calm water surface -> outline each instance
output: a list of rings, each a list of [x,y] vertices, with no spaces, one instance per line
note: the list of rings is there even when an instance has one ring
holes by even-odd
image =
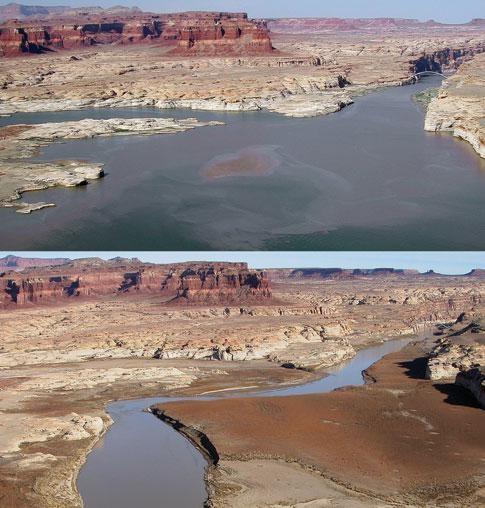
[[[485,249],[485,237],[478,232],[485,230],[485,164],[468,144],[445,134],[439,135],[423,132],[424,115],[410,97],[417,92],[439,83],[429,78],[416,85],[386,89],[361,98],[338,114],[308,119],[294,119],[262,112],[232,114],[180,110],[122,109],[26,114],[0,119],[4,123],[61,121],[88,118],[163,116],[182,118],[194,116],[201,120],[223,120],[226,126],[206,127],[175,135],[94,138],[50,145],[41,153],[40,160],[75,158],[105,163],[106,177],[83,188],[61,189],[26,194],[25,201],[53,201],[59,206],[25,216],[0,208],[0,248],[32,249],[161,250],[263,249],[300,250]],[[208,180],[200,171],[212,161],[249,150],[272,154],[277,161],[272,173],[259,176],[235,176]]]
[[[163,397],[116,402],[109,405],[107,409],[114,421],[101,444],[91,452],[78,477],[77,486],[82,497],[85,508],[146,508],[154,506],[165,508],[201,508],[207,496],[204,481],[204,474],[207,464],[201,454],[188,441],[169,426],[142,410],[153,404],[188,399]],[[312,382],[287,388],[266,390],[253,393],[225,393],[222,397],[267,396],[282,396],[328,392],[346,385],[363,385],[362,371],[386,355],[399,350],[410,342],[409,337],[391,341],[359,351],[353,359],[327,371],[328,376]],[[198,400],[203,399],[210,401],[211,397],[193,397]]]

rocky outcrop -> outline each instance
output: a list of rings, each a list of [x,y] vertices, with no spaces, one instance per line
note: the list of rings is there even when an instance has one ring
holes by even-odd
[[[192,267],[172,271],[162,284],[162,291],[171,291],[176,290],[176,296],[171,303],[184,303],[201,304],[241,302],[256,300],[262,300],[272,297],[268,278],[265,272],[250,271],[245,264],[233,266],[211,265],[198,268]]]
[[[485,158],[485,128],[484,124],[485,112],[485,54],[476,55],[473,60],[462,65],[456,74],[445,81],[436,98],[431,101],[428,107],[425,122],[425,130],[432,132],[449,132],[454,136],[462,139],[470,143],[475,151],[483,158]]]
[[[355,356],[355,350],[346,338],[320,338],[319,342],[304,343],[300,342],[294,343],[282,351],[278,351],[269,355],[269,360],[280,364],[286,368],[294,368],[306,370],[312,370],[324,368],[336,365]]]
[[[446,336],[441,338],[436,341],[436,345],[432,350],[427,362],[426,374],[426,378],[434,380],[447,379],[455,379],[461,372],[465,372],[479,367],[485,365],[485,329],[482,318],[478,316],[473,318],[467,322],[467,317],[463,314],[458,319],[450,328],[444,327],[447,332]]]
[[[13,272],[0,273],[0,290],[3,306],[54,303],[76,297],[93,298],[105,295],[112,295],[128,293],[140,293],[160,295],[165,301],[180,304],[216,303],[221,304],[264,301],[271,299],[271,291],[268,279],[263,272],[249,270],[245,263],[185,263],[170,265],[160,265],[146,264],[136,260],[115,260],[106,262],[100,261],[92,263],[75,261],[59,266],[25,270],[21,273]]]
[[[477,400],[481,407],[485,409],[485,366],[479,366],[477,367],[459,372],[456,377],[455,384],[469,390]]]
[[[485,347],[478,345],[469,345],[455,344],[445,339],[441,339],[433,350],[432,355],[428,362],[426,373],[426,378],[434,380],[445,379],[451,379],[458,375],[462,369],[466,370],[471,368],[478,363],[485,364]]]
[[[271,53],[273,49],[266,23],[262,21],[248,20],[247,14],[243,13],[185,13],[178,15],[172,15],[171,20],[167,24],[171,38],[177,40],[177,46],[173,53],[182,55],[201,54],[207,55],[214,54],[262,54]],[[167,31],[162,28],[162,39]]]
[[[41,11],[35,19],[9,21],[0,26],[0,56],[10,57],[25,53],[38,53],[102,45],[150,42],[172,48],[172,53],[183,56],[196,54],[211,55],[252,55],[272,53],[273,49],[266,22],[249,20],[245,13],[206,12],[195,12],[168,14],[155,14],[131,11],[102,14],[88,10],[84,12],[66,12],[47,16]]]

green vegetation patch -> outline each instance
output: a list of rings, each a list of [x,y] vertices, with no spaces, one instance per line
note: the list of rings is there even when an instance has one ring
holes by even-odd
[[[418,93],[413,96],[413,100],[425,111],[427,110],[429,103],[430,105],[431,100],[438,96],[439,88],[430,88]]]

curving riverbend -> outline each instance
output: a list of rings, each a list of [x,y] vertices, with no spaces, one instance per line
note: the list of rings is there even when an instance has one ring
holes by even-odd
[[[390,341],[358,351],[352,359],[326,371],[326,376],[305,384],[254,392],[227,392],[209,397],[166,397],[114,402],[108,405],[107,410],[114,422],[99,445],[89,455],[78,476],[77,486],[86,508],[106,508],[114,506],[124,508],[156,506],[169,507],[177,506],[189,508],[203,507],[207,494],[204,479],[207,463],[203,456],[185,437],[144,410],[154,404],[194,399],[212,399],[220,397],[269,396],[286,396],[328,392],[345,386],[365,384],[361,372],[386,355],[399,350],[414,339],[408,337]]]

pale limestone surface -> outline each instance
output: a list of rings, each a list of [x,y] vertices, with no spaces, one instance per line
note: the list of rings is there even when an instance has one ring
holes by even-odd
[[[425,122],[425,130],[433,132],[449,132],[454,136],[469,142],[480,157],[485,158],[485,54],[475,56],[473,60],[462,65],[456,74],[446,80],[441,88],[437,97],[431,101],[428,107]]]
[[[402,31],[398,33],[341,33],[337,31],[325,34],[273,34],[273,43],[277,50],[274,55],[257,57],[218,57],[174,58],[158,45],[120,46],[101,47],[98,51],[84,50],[75,52],[77,59],[71,60],[69,52],[27,58],[3,59],[0,63],[0,114],[11,114],[17,111],[45,111],[99,107],[151,106],[162,108],[183,107],[198,109],[234,111],[268,109],[289,115],[326,114],[335,110],[335,104],[344,103],[364,89],[409,83],[419,60],[425,58],[442,60],[444,69],[454,69],[464,60],[483,50],[485,43],[483,31],[465,27],[452,27],[426,33]],[[347,91],[342,102],[331,97],[333,92],[343,91]],[[463,55],[454,60],[448,56],[448,47]]]

